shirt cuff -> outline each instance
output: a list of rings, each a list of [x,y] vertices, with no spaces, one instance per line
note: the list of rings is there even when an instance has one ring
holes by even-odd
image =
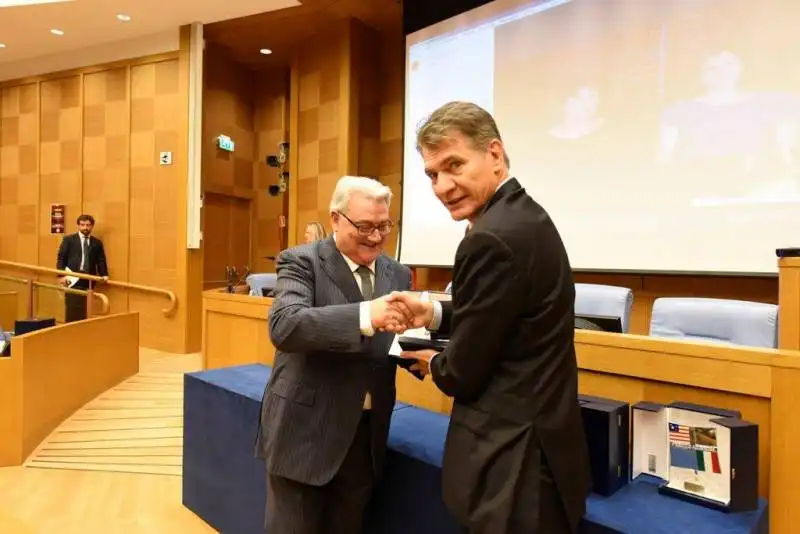
[[[433,316],[431,321],[427,327],[428,331],[437,331],[441,325],[442,319],[442,310],[441,303],[437,300],[432,301],[433,309]]]
[[[374,336],[375,332],[372,323],[370,305],[369,301],[360,302],[359,313],[359,324],[361,333],[363,336],[370,337]]]

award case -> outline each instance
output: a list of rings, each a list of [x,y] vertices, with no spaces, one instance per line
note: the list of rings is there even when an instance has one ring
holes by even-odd
[[[754,510],[758,507],[758,425],[742,420],[738,412],[679,402],[666,405],[648,402],[641,402],[631,407],[632,447],[631,475],[633,479],[644,473],[661,479],[660,493],[726,512],[740,512]]]

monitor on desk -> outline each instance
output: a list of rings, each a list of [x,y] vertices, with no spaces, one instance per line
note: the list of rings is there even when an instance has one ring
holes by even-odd
[[[623,333],[621,317],[615,316],[593,315],[583,314],[575,316],[574,325],[575,329],[600,331],[612,333]]]

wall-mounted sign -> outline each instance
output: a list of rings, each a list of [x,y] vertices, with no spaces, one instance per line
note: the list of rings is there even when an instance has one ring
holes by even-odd
[[[50,204],[50,211],[51,225],[50,234],[65,234],[65,205],[61,204]]]
[[[230,152],[234,152],[235,145],[233,140],[229,137],[225,135],[219,135],[217,138],[217,145],[219,149]]]

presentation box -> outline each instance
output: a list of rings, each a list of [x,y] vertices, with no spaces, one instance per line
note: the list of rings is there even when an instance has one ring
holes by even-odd
[[[593,484],[592,489],[593,493],[604,496],[610,496],[629,482],[629,436],[630,404],[612,399],[583,395],[579,395],[579,401],[589,452],[589,457]]]
[[[742,420],[739,412],[679,402],[664,405],[642,401],[632,407],[632,479],[644,473],[661,479],[660,493],[726,512],[739,512],[755,510],[758,506],[758,425]]]

